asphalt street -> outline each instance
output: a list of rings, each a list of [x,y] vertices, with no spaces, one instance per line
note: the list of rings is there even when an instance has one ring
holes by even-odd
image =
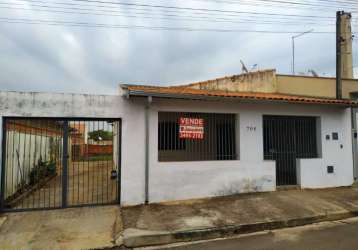
[[[235,238],[215,240],[189,244],[183,244],[161,249],[180,250],[235,250],[239,249],[248,250],[353,250],[358,249],[358,218],[352,218],[352,219],[330,222],[325,222],[317,224],[300,227],[277,230],[254,234],[239,236]]]

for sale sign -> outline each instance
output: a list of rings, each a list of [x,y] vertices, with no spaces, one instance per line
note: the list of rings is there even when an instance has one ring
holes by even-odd
[[[201,140],[204,139],[204,119],[200,118],[181,117],[179,120],[179,138],[184,139],[197,139]]]

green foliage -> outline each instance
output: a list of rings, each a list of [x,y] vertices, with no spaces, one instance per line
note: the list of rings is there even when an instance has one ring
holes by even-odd
[[[101,155],[87,156],[87,157],[85,156],[80,158],[79,161],[112,161],[113,159],[113,155],[111,154],[107,154],[105,155]]]
[[[89,138],[95,140],[95,141],[106,140],[112,140],[113,134],[112,132],[103,130],[96,130],[94,131],[88,132],[88,134]]]
[[[56,163],[53,161],[47,161],[49,162],[42,161],[41,157],[38,161],[37,165],[30,171],[29,176],[30,183],[28,184],[32,185],[37,183],[42,179],[49,176],[56,174]]]

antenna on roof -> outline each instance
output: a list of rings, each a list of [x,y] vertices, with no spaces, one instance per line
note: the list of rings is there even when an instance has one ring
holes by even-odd
[[[247,68],[242,60],[240,60],[240,62],[242,65],[242,72],[246,73],[250,73],[249,72]]]
[[[258,64],[254,64],[251,69],[250,71],[255,71],[253,70],[258,69]]]
[[[319,77],[319,76],[315,70],[311,69],[310,70],[309,68],[308,73],[310,73],[315,77]]]

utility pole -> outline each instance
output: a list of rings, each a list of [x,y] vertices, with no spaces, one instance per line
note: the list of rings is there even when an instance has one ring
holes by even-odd
[[[342,99],[342,75],[341,77],[342,69],[341,50],[341,44],[342,40],[341,31],[341,18],[344,12],[342,11],[337,11],[336,16],[336,99]]]
[[[294,39],[304,35],[308,33],[310,33],[314,31],[314,29],[310,29],[312,30],[309,30],[305,32],[303,32],[294,36],[292,36],[292,74],[295,75],[295,41]]]
[[[352,43],[351,20],[351,14],[343,11],[337,11],[336,18],[336,78],[336,99],[342,99],[342,79],[353,79],[353,68],[352,47]]]

